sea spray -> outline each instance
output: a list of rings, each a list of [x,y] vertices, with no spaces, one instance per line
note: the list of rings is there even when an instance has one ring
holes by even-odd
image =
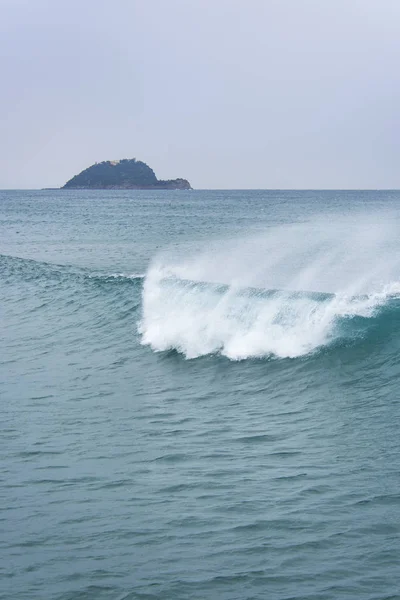
[[[261,234],[233,241],[224,241],[191,256],[184,257],[165,253],[156,258],[149,269],[143,287],[142,319],[139,327],[143,342],[158,351],[175,349],[190,358],[218,352],[234,360],[263,356],[296,357],[311,353],[343,336],[354,337],[354,330],[348,327],[344,334],[343,321],[354,317],[371,318],[392,294],[398,294],[398,257],[391,251],[396,231],[389,220],[378,222],[367,215],[349,221],[337,217],[333,220],[317,219],[308,223],[270,228]]]

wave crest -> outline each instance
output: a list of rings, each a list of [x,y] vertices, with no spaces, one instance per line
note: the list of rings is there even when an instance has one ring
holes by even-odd
[[[219,353],[233,360],[269,356],[294,358],[311,353],[339,338],[345,337],[350,338],[359,334],[355,327],[343,327],[343,323],[354,317],[372,318],[391,295],[399,292],[398,285],[388,286],[379,293],[367,296],[353,297],[342,295],[307,293],[241,288],[197,282],[162,276],[159,271],[153,270],[146,279],[143,290],[143,316],[140,326],[143,344],[149,345],[156,351],[175,349],[190,359],[209,354]]]
[[[160,255],[150,268],[144,281],[142,302],[143,316],[140,326],[143,344],[148,344],[155,350],[175,349],[190,359],[215,352],[236,360],[254,357],[298,357],[311,353],[337,340],[359,337],[368,325],[365,321],[376,315],[392,296],[399,293],[398,275],[400,270],[397,248],[398,231],[395,219],[378,221],[375,215],[363,214],[352,218],[323,218],[299,224],[272,226],[262,233],[241,239],[218,241],[194,252]],[[319,290],[310,294],[302,290]]]

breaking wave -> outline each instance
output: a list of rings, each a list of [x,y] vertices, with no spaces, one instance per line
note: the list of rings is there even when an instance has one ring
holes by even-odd
[[[335,295],[240,288],[162,277],[152,272],[145,281],[143,295],[143,316],[140,326],[143,344],[147,344],[157,351],[175,349],[190,359],[209,354],[219,353],[233,360],[269,356],[292,358],[308,354],[339,339],[356,339],[366,327],[362,321],[377,316],[384,306],[399,294],[400,286],[396,283],[373,295],[354,297]]]
[[[240,241],[229,242],[188,257],[160,256],[150,267],[143,285],[142,300],[142,319],[139,326],[143,344],[157,351],[176,350],[190,359],[210,354],[220,354],[234,360],[261,357],[293,358],[313,353],[325,346],[339,342],[350,343],[365,336],[372,323],[386,310],[399,309],[400,282],[394,276],[398,268],[398,259],[391,254],[390,227],[371,223],[364,221],[353,226],[352,235],[343,235],[344,222],[334,223],[335,230],[327,222],[276,228],[263,235]]]

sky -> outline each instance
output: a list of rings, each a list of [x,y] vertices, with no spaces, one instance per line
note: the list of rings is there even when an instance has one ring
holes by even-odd
[[[96,161],[136,157],[151,165],[159,178],[188,178],[194,188],[290,189],[295,188],[400,188],[400,0],[0,0],[0,188],[30,188],[57,187]]]

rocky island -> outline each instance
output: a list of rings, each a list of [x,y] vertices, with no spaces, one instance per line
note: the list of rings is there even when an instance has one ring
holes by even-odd
[[[61,189],[127,189],[162,190],[188,190],[192,189],[190,183],[186,179],[158,180],[154,172],[146,163],[133,159],[122,159],[124,160],[106,161],[97,163],[87,168],[67,182]]]

